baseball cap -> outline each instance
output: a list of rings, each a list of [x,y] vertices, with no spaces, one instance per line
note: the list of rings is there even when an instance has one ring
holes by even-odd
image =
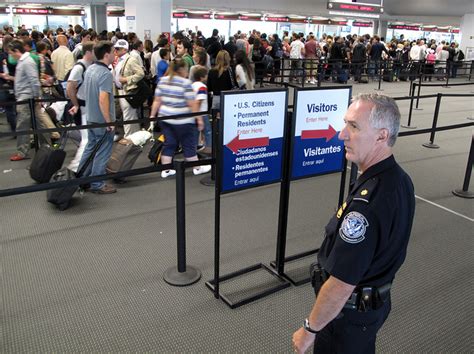
[[[114,47],[115,48],[123,48],[127,50],[129,49],[129,45],[127,41],[123,39],[118,40],[115,44]]]

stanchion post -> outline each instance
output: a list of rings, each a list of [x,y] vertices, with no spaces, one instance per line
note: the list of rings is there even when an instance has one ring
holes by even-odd
[[[428,148],[432,148],[436,149],[440,147],[434,143],[435,135],[437,124],[439,113],[442,95],[443,94],[439,93],[437,95],[437,99],[434,114],[433,120],[431,133],[430,136],[430,141],[427,143],[421,145]]]
[[[324,76],[322,74],[323,70],[323,65],[321,63],[320,59],[318,59],[318,74],[317,87],[321,87],[322,83],[322,80],[324,80]]]
[[[211,108],[211,116],[212,118],[211,123],[212,137],[211,154],[212,158],[216,161],[216,145],[218,138],[217,111]],[[217,161],[211,167],[211,172],[210,176],[206,176],[201,179],[200,183],[206,186],[215,186],[215,178],[217,165]]]
[[[450,64],[454,62],[448,61],[447,60],[446,67],[446,85],[443,87],[448,88],[449,88],[448,83],[449,83],[449,79],[452,69],[452,64]]]
[[[37,127],[37,123],[35,109],[35,105],[36,103],[34,98],[30,98],[32,99],[29,99],[29,105],[31,121],[31,125],[34,132],[33,136],[34,146],[35,151],[39,151],[39,142],[38,133],[36,133]]]
[[[338,201],[338,208],[342,205],[344,198],[345,188],[347,172],[347,160],[345,156],[345,154],[343,154],[343,168],[341,174],[340,187],[340,191]]]
[[[470,192],[469,189],[470,180],[473,167],[474,153],[474,134],[472,137],[470,151],[467,164],[464,180],[462,189],[457,189],[452,191],[453,194],[460,197],[464,198],[468,198],[470,199],[474,198],[474,192]]]
[[[376,62],[376,69],[378,73],[379,78],[378,83],[378,89],[375,90],[379,91],[384,91],[381,89],[382,73],[380,62],[380,60]]]
[[[418,110],[422,110],[420,109],[419,109],[419,105],[420,97],[422,82],[422,75],[419,75],[419,80],[417,93],[416,108]],[[414,89],[413,92],[414,94]]]
[[[279,276],[284,275],[285,255],[286,251],[287,231],[289,206],[290,186],[290,171],[291,167],[289,163],[290,159],[290,151],[288,143],[284,153],[283,166],[283,172],[280,193],[279,208],[278,229],[276,255],[276,269]],[[289,138],[291,130],[291,125],[292,113],[286,111],[287,116],[286,135]]]
[[[416,126],[411,126],[412,115],[413,109],[414,100],[414,96],[412,95],[410,98],[410,103],[408,119],[407,125],[400,125],[404,128],[412,129],[416,129]]]
[[[163,276],[164,281],[170,285],[179,286],[185,286],[195,284],[201,277],[201,273],[198,269],[186,265],[186,231],[185,208],[185,161],[175,161],[174,165],[176,172],[176,214],[177,236],[177,267],[172,267],[166,270]]]

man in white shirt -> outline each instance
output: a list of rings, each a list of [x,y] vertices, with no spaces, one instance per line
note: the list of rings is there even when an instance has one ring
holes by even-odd
[[[150,62],[150,71],[152,75],[152,77],[155,77],[157,73],[156,74],[156,69],[158,64],[161,59],[160,54],[159,56],[160,49],[169,47],[168,39],[166,38],[161,38],[158,43],[158,47],[157,48],[152,54]]]
[[[69,111],[72,117],[80,111],[81,117],[81,125],[87,125],[87,116],[85,106],[85,96],[83,84],[85,72],[89,66],[93,63],[94,59],[93,49],[94,47],[94,42],[88,42],[86,43],[82,42],[82,59],[79,59],[75,66],[72,69],[67,82],[66,91],[68,97],[74,106]],[[73,171],[77,172],[83,153],[88,141],[88,133],[86,129],[80,130],[81,140],[75,156],[69,164],[68,168]]]
[[[291,62],[291,67],[292,69],[290,75],[290,83],[299,73],[301,76],[301,72],[302,62],[301,60],[304,56],[305,52],[305,48],[303,43],[302,43],[298,34],[294,33],[293,36],[293,40],[290,45],[290,59],[294,59]]]

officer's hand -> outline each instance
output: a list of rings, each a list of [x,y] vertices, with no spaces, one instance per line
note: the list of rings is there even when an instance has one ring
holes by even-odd
[[[301,328],[296,331],[293,335],[292,339],[293,345],[295,352],[301,354],[305,353],[308,348],[314,343],[315,335],[306,331],[302,326]]]

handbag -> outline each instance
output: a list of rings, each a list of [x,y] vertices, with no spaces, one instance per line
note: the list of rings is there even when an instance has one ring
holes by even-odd
[[[154,142],[148,154],[148,159],[149,157],[150,162],[156,165],[160,162],[161,158],[162,151],[164,146],[165,138],[164,134],[161,134]]]
[[[132,96],[125,97],[126,101],[134,108],[138,108],[142,106],[145,101],[152,95],[152,91],[150,87],[147,82],[145,77],[138,81],[136,85],[137,87],[133,90],[127,90],[127,94]],[[123,76],[124,71],[127,63],[130,57],[125,61],[122,70],[121,75]]]
[[[232,87],[231,90],[240,90],[239,86],[236,83],[234,79],[233,71],[231,67],[230,68],[229,66],[228,71],[230,78]]]

